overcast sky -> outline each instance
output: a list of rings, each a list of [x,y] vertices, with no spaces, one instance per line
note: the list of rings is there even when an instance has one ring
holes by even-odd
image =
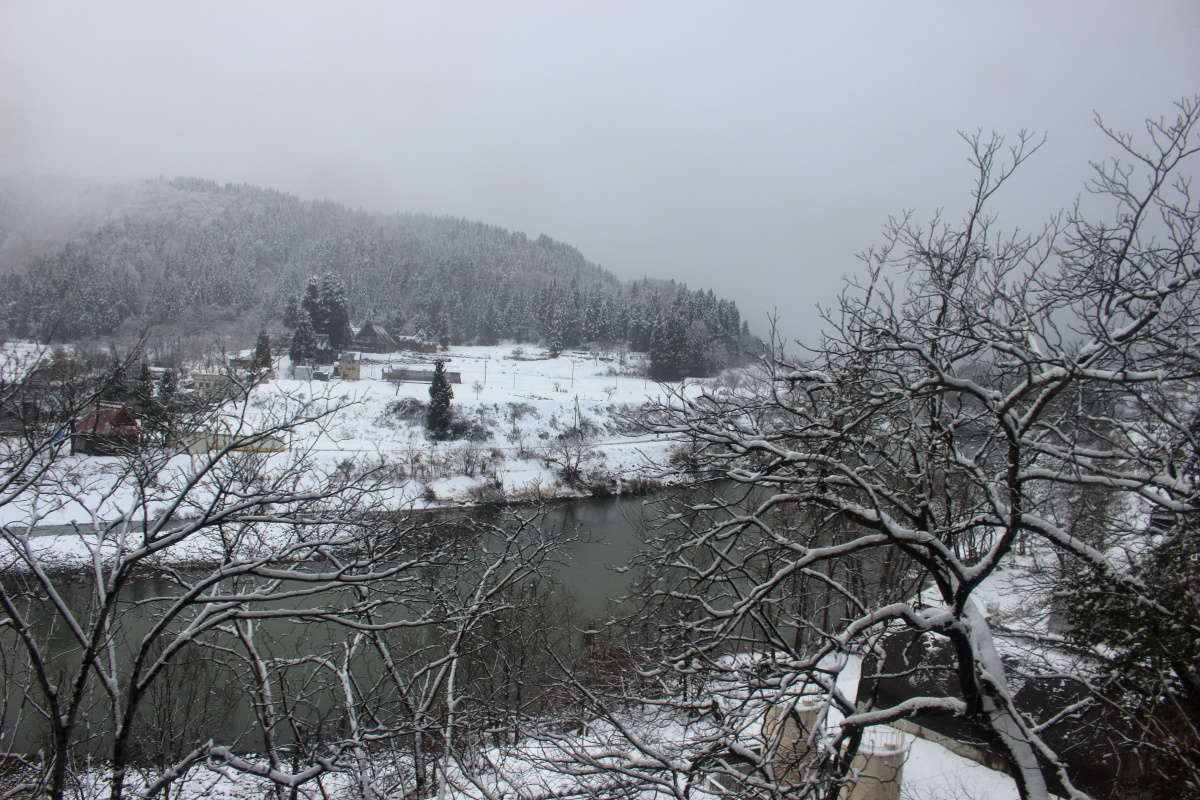
[[[828,302],[890,212],[962,208],[970,178],[957,129],[1045,130],[1049,142],[1004,198],[1013,220],[1028,225],[1076,197],[1089,161],[1112,152],[1092,126],[1093,109],[1121,128],[1170,112],[1172,101],[1200,90],[1200,1],[968,3],[547,2],[153,2],[0,0],[0,169],[123,179],[183,175],[257,184],[380,210],[412,210],[463,216],[565,241],[622,277],[674,277],[736,299],[758,333],[775,307],[789,336],[812,336],[815,302]]]

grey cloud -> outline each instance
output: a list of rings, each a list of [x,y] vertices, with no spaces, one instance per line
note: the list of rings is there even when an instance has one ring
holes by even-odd
[[[624,277],[672,276],[735,298],[758,331],[776,306],[789,336],[813,336],[815,302],[829,302],[858,251],[872,242],[887,215],[905,207],[954,210],[970,186],[957,128],[1047,130],[1050,142],[1001,202],[1014,222],[1031,225],[1078,194],[1088,161],[1110,152],[1089,121],[1093,108],[1121,127],[1132,127],[1197,89],[1200,7],[1190,0],[1144,4],[1117,2],[1012,3],[980,8],[928,3],[519,3],[437,4],[275,2],[190,4],[114,2],[74,4],[10,0],[0,11],[0,170],[34,170],[121,179],[184,174],[255,183],[382,210],[419,210],[470,217],[563,240]]]

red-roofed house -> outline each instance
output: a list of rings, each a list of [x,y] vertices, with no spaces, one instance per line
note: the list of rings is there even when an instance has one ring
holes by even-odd
[[[141,426],[137,419],[124,404],[102,402],[75,419],[72,425],[71,452],[98,455],[111,455],[130,450],[138,445],[142,432]]]

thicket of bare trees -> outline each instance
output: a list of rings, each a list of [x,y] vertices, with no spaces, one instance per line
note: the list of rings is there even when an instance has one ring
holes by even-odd
[[[1065,761],[1055,732],[1083,718],[1107,733],[1140,710],[1164,724],[1136,728],[1155,758],[1125,773],[1135,782],[1164,767],[1181,795],[1196,785],[1198,619],[1195,562],[1178,554],[1195,552],[1200,354],[1200,213],[1189,183],[1197,151],[1200,99],[1188,99],[1171,119],[1152,120],[1138,139],[1103,127],[1120,157],[1095,165],[1087,203],[1054,218],[1038,233],[1005,232],[989,210],[995,196],[1040,147],[1034,137],[964,136],[975,175],[971,204],[961,219],[898,217],[886,225],[883,244],[864,253],[865,272],[827,313],[822,343],[797,359],[776,351],[754,383],[677,396],[658,410],[654,431],[687,437],[706,471],[745,489],[736,501],[727,494],[693,504],[651,544],[644,623],[655,635],[637,691],[658,683],[641,701],[692,721],[688,746],[665,747],[630,732],[620,764],[627,784],[755,797],[836,797],[866,730],[903,718],[976,722],[985,740],[1007,762],[1023,798],[1084,797],[1089,791],[1130,797],[1130,787],[1081,786],[1075,765]],[[1031,570],[1036,560],[1059,592],[1079,586],[1095,595],[1093,625],[1114,633],[1107,640],[1061,637],[1030,620],[997,620],[985,603],[987,581],[1008,569]],[[1140,682],[1113,680],[1115,641],[1132,642],[1145,624],[1173,632]],[[783,709],[811,741],[798,751],[762,720],[769,708]],[[1052,680],[1066,701],[1025,703],[1018,697],[1037,680]],[[826,739],[798,712],[800,705],[843,717]],[[864,675],[857,704],[836,689],[837,677],[860,662]],[[640,700],[627,689],[593,700],[600,713]],[[1039,661],[1017,658],[1014,641],[1044,656]],[[576,753],[598,771],[615,762]],[[1170,524],[1149,527],[1151,513],[1165,514]],[[1126,664],[1145,663],[1126,647]],[[1108,207],[1098,221],[1083,210]]]
[[[131,444],[119,455],[100,459],[71,456],[62,428],[74,413],[91,406],[104,386],[97,385],[71,409],[28,419],[21,436],[6,437],[0,460],[0,641],[4,686],[0,719],[0,797],[169,796],[181,777],[197,771],[250,773],[286,795],[298,786],[315,791],[335,772],[359,798],[429,795],[466,753],[474,751],[486,726],[496,736],[519,715],[499,719],[473,683],[483,666],[519,657],[502,641],[484,651],[479,631],[506,627],[509,642],[519,642],[519,615],[532,601],[524,592],[557,544],[523,521],[497,526],[442,525],[380,510],[374,473],[345,470],[304,446],[316,428],[349,409],[343,404],[291,396],[268,406],[248,393],[176,420],[176,432],[225,431],[217,450],[189,455],[160,442]],[[524,675],[512,668],[493,676],[490,691],[517,694],[519,712]],[[14,366],[3,399],[29,396],[29,368]],[[78,523],[50,529],[43,523],[67,511]],[[291,441],[285,452],[256,452],[261,444]],[[76,555],[63,561],[64,546]]]

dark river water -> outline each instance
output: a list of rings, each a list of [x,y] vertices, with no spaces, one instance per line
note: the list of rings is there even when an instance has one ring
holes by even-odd
[[[581,539],[567,545],[561,563],[553,564],[551,571],[574,601],[575,607],[582,616],[591,618],[603,615],[611,599],[620,596],[628,589],[630,573],[615,571],[612,567],[627,564],[640,548],[646,526],[652,525],[659,512],[659,504],[666,499],[661,496],[593,498],[562,502],[549,506],[541,524],[552,531],[568,533],[575,532]]]
[[[628,590],[632,573],[610,568],[628,563],[642,545],[644,531],[660,515],[662,503],[682,497],[678,490],[652,496],[593,498],[555,503],[545,507],[537,524],[542,530],[572,534],[577,538],[566,545],[548,569],[558,612],[548,614],[542,623],[546,629],[571,628],[559,641],[569,641],[581,628],[607,616],[614,608],[612,600]],[[254,750],[256,740],[245,732],[253,728],[253,706],[243,686],[231,687],[227,668],[212,668],[212,654],[197,646],[182,650],[167,681],[160,680],[144,704],[147,730],[163,730],[164,739],[182,732],[193,742],[212,736],[219,741],[237,741],[242,749]],[[21,699],[30,674],[19,646],[10,633],[0,633],[5,705],[0,711],[0,751],[35,752],[46,742],[47,728],[35,707]],[[299,624],[287,618],[259,621],[262,641],[271,643],[273,657],[288,657],[334,651],[347,632],[334,625]],[[156,620],[154,603],[138,605],[147,598],[172,596],[179,589],[164,580],[149,577],[133,582],[124,595],[115,640],[119,648],[140,641]],[[66,678],[77,661],[77,644],[49,613],[35,622],[46,649],[63,671],[58,679]],[[94,733],[80,749],[103,757],[112,727],[107,720],[109,707],[98,690],[85,715],[85,726]],[[438,513],[451,520],[464,518],[504,525],[509,512],[529,516],[531,509],[502,510],[484,508]],[[82,575],[61,579],[63,599],[70,607],[85,608],[90,600],[90,582]],[[412,648],[428,645],[430,634],[409,634]],[[378,670],[378,660],[372,653],[364,658],[363,674]],[[319,691],[309,695],[314,708],[323,706]]]

